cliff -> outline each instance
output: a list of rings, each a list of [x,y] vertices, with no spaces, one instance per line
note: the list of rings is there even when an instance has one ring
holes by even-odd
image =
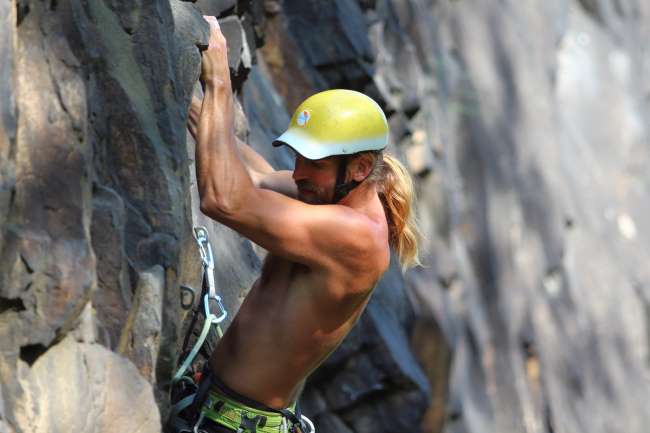
[[[303,394],[304,409],[321,432],[580,432],[644,432],[648,423],[648,316],[650,297],[648,207],[649,111],[648,51],[650,7],[640,0],[558,0],[539,2],[457,0],[297,1],[214,0],[141,2],[12,0],[0,4],[0,244],[0,432],[160,432],[169,411],[169,387],[187,322],[179,286],[201,287],[200,259],[191,228],[197,224],[208,227],[216,261],[215,278],[231,320],[259,272],[263,252],[244,238],[200,215],[194,190],[193,143],[185,128],[190,97],[199,93],[200,50],[207,43],[208,29],[200,14],[218,15],[229,44],[229,64],[238,107],[237,134],[278,168],[292,168],[291,156],[269,143],[286,128],[292,109],[310,93],[338,86],[360,90],[376,99],[388,115],[391,131],[390,150],[405,162],[417,182],[425,266],[402,275],[395,263],[380,282],[364,315],[340,348],[312,376]]]

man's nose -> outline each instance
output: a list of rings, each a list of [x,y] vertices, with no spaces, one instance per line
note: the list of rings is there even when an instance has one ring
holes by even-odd
[[[305,168],[304,158],[299,155],[297,155],[295,161],[294,169],[292,177],[293,177],[294,181],[297,181],[306,179],[307,175]]]

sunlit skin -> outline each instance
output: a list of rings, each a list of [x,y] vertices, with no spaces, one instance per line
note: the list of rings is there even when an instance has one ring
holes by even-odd
[[[210,46],[203,54],[201,78],[205,89],[204,101],[195,100],[190,109],[189,129],[196,139],[196,172],[202,212],[217,221],[230,227],[268,251],[259,279],[254,283],[235,317],[209,359],[212,371],[227,385],[238,393],[274,408],[287,408],[297,399],[306,378],[340,343],[361,314],[376,283],[389,265],[388,229],[385,214],[374,183],[363,182],[336,204],[331,205],[340,157],[331,157],[313,161],[296,154],[295,171],[276,171],[260,156],[234,136],[232,95],[227,64],[225,39],[213,20],[211,26]],[[348,158],[345,180],[363,181],[372,170],[374,161],[370,155],[363,154]]]

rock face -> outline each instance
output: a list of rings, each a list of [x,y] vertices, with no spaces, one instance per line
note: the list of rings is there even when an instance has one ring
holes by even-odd
[[[117,376],[140,370],[137,390],[100,380],[99,370],[79,371],[70,385],[82,387],[97,382],[83,397],[89,406],[63,401],[81,420],[90,406],[100,411],[105,407],[128,409],[123,418],[105,411],[101,416],[117,417],[113,426],[109,417],[82,431],[136,431],[146,425],[147,431],[160,431],[160,416],[152,398],[136,402],[133,397],[156,390],[161,408],[166,406],[164,389],[176,361],[176,342],[179,325],[178,280],[182,240],[190,235],[187,160],[184,146],[186,107],[201,64],[197,45],[205,45],[207,34],[199,12],[190,5],[178,4],[189,13],[173,15],[170,3],[152,4],[146,7],[109,6],[100,0],[81,3],[10,2],[2,24],[2,58],[3,70],[2,129],[2,210],[0,246],[0,345],[2,352],[0,371],[4,399],[3,421],[15,431],[57,431],[53,425],[31,425],[33,416],[41,419],[49,412],[49,393],[39,392],[20,377],[36,373],[38,363],[47,357],[85,321],[91,321],[93,363],[114,363]],[[194,33],[173,34],[175,18],[195,21]],[[131,361],[117,357],[113,350],[128,356]],[[109,394],[96,392],[104,387],[112,388]],[[194,56],[185,53],[193,45]]]
[[[440,164],[442,179],[425,181],[431,189],[439,180],[446,190],[447,216],[432,227],[446,232],[446,241],[435,240],[430,247],[433,257],[449,256],[414,278],[420,299],[428,299],[454,350],[450,394],[451,419],[446,431],[525,431],[546,432],[644,430],[649,418],[638,403],[647,399],[647,272],[637,261],[647,256],[643,214],[648,211],[641,197],[649,179],[637,170],[637,164],[648,159],[647,68],[642,61],[650,9],[640,2],[622,2],[616,10],[602,3],[548,2],[542,7],[507,1],[496,10],[481,2],[441,3],[431,10],[411,11],[410,19],[435,23],[434,49],[447,76],[436,83],[440,100],[433,115],[443,142]],[[430,281],[439,281],[440,290],[430,291]]]
[[[455,433],[511,432],[548,433],[647,431],[650,276],[648,269],[648,211],[649,74],[650,6],[641,0],[519,2],[395,0],[256,1],[59,2],[13,1],[0,3],[0,243],[0,432],[127,432],[160,431],[169,411],[169,381],[175,369],[186,321],[179,286],[201,287],[200,260],[191,227],[206,226],[214,249],[216,284],[232,319],[259,272],[263,252],[231,230],[209,220],[198,211],[193,165],[193,145],[184,128],[191,94],[199,95],[200,49],[207,45],[208,29],[200,14],[219,15],[229,46],[229,64],[237,99],[237,134],[279,169],[292,169],[292,155],[268,144],[287,127],[291,111],[308,95],[333,86],[360,90],[375,98],[386,111],[391,129],[390,151],[404,161],[416,180],[424,267],[402,274],[394,263],[379,284],[363,316],[339,349],[311,376],[303,393],[303,411],[314,420],[319,432],[346,433],[417,431]]]
[[[138,372],[134,365],[126,359],[100,345],[75,342],[70,336],[52,347],[29,368],[21,362],[16,374],[24,392],[14,402],[17,425],[24,431],[37,432],[58,432],[76,431],[89,433],[135,431],[151,433],[160,432],[160,419],[150,384]]]

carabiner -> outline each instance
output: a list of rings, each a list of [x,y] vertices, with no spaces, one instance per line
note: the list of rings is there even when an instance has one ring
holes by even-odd
[[[195,226],[193,229],[193,235],[196,241],[200,244],[207,239],[207,228],[203,226]]]
[[[204,296],[204,300],[205,316],[206,320],[210,320],[212,323],[217,324],[221,323],[227,316],[227,312],[225,308],[222,303],[221,297],[217,295],[213,296],[207,294]],[[219,316],[214,315],[210,310],[209,303],[210,299],[216,301],[221,311]]]
[[[194,229],[194,237],[197,242],[199,246],[199,250],[204,266],[210,269],[214,269],[214,263],[212,251],[208,236],[208,231],[205,227],[201,226],[195,226]]]

